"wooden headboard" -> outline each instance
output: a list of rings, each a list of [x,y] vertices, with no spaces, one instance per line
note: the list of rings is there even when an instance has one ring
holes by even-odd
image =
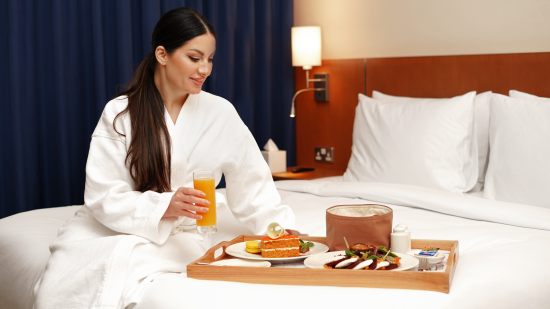
[[[359,93],[367,93],[370,97],[373,89],[387,94],[401,96],[442,98],[461,95],[474,90],[479,93],[489,91],[507,95],[509,90],[513,89],[545,97],[550,97],[550,52],[543,53],[418,57],[336,60],[323,60],[323,66],[314,67],[310,74],[319,73],[329,73],[330,102],[314,102],[312,92],[307,92],[298,96],[296,100],[296,133],[297,165],[345,171],[351,154],[353,123]],[[324,147],[334,147],[334,163],[317,162],[313,159],[315,146]],[[295,91],[305,88],[305,71],[301,68],[295,68]]]

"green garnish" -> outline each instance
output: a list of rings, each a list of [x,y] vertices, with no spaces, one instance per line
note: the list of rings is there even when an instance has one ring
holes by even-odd
[[[348,258],[351,258],[353,256],[357,256],[357,254],[355,252],[348,249],[347,250],[346,248],[345,253]]]
[[[386,254],[390,251],[386,250],[386,249],[384,245],[382,245],[379,247],[379,251],[382,253],[388,255]],[[393,253],[390,252],[389,255],[390,256],[396,258],[394,257],[399,257]]]
[[[382,259],[385,260],[388,256],[390,253],[389,249],[386,254]]]
[[[304,253],[308,251],[308,248],[314,247],[314,243],[310,242],[305,242],[300,239],[299,238],[300,244],[300,252]]]
[[[365,260],[367,259],[370,253],[370,251],[365,251],[367,252],[362,252],[361,255],[362,255],[361,258]]]

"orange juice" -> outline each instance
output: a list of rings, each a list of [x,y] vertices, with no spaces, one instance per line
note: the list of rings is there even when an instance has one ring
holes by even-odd
[[[216,219],[216,210],[215,187],[215,180],[212,178],[196,178],[193,180],[194,184],[194,188],[203,192],[207,195],[203,198],[210,202],[210,206],[200,206],[209,208],[209,211],[205,213],[196,212],[204,218],[197,220],[197,226],[212,226],[217,224]]]

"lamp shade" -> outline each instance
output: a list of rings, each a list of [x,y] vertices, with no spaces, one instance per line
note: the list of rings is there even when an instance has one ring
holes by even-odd
[[[321,66],[321,31],[320,27],[312,26],[308,26],[306,27],[292,27],[291,31],[292,43],[292,66],[302,66],[306,69],[311,69],[312,66]]]

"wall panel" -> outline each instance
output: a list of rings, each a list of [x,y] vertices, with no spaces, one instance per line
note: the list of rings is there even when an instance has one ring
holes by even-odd
[[[358,93],[364,93],[365,89],[364,68],[364,59],[350,59],[348,60],[323,60],[322,66],[315,67],[310,72],[311,76],[316,73],[329,73],[329,86],[330,92],[329,102],[314,102],[312,92],[301,93],[296,100],[296,123],[297,165],[337,170],[345,170],[351,154],[351,137],[356,106],[358,102]],[[314,150],[315,146],[324,147],[334,147],[334,163],[318,162],[314,161]],[[305,88],[305,71],[300,67],[295,69],[295,91]]]
[[[474,90],[479,93],[490,90],[497,93],[506,94],[512,89],[550,98],[550,52],[542,53],[448,56],[329,60],[323,60],[322,66],[314,67],[311,73],[330,73],[330,102],[314,102],[312,92],[303,93],[297,97],[296,108],[296,133],[297,165],[344,171],[351,155],[353,124],[359,93],[364,93],[365,87],[369,96],[376,90],[392,95],[418,97],[444,98],[463,94]],[[314,150],[316,146],[335,148],[334,164],[314,161]],[[301,68],[295,68],[295,91],[305,88],[305,71]]]

